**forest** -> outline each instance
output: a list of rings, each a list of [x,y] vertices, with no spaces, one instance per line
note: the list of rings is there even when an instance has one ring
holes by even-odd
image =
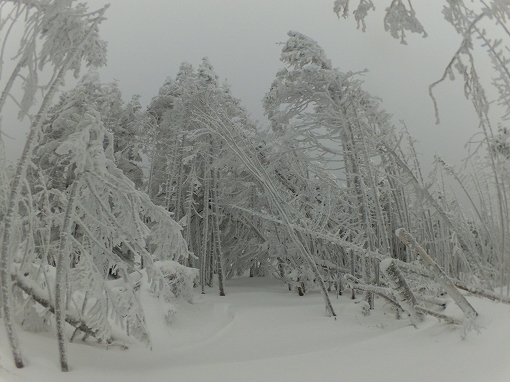
[[[291,321],[298,305],[330,329],[347,321],[347,310],[355,320],[385,320],[381,327],[395,325],[421,332],[420,342],[433,330],[436,337],[454,335],[464,341],[483,338],[489,313],[507,323],[510,303],[510,36],[510,3],[505,0],[474,1],[446,0],[441,16],[458,33],[461,42],[428,90],[438,124],[441,119],[441,102],[435,99],[443,82],[458,81],[478,120],[478,134],[468,147],[462,166],[453,166],[436,154],[431,171],[422,166],[413,137],[404,123],[397,127],[379,99],[365,90],[362,72],[341,72],[316,40],[298,31],[289,31],[281,47],[280,66],[262,101],[266,125],[257,123],[207,57],[196,63],[182,62],[175,77],[168,77],[146,107],[136,94],[126,103],[118,82],[103,83],[98,70],[107,63],[107,42],[101,38],[101,25],[108,22],[109,5],[96,10],[76,0],[8,0],[0,2],[0,113],[3,126],[12,112],[29,127],[19,159],[10,162],[4,153],[10,137],[0,130],[0,267],[1,296],[0,379],[22,381],[50,367],[73,380],[73,364],[88,365],[76,359],[90,350],[97,357],[110,348],[119,355],[150,351],[175,323],[175,340],[184,316],[198,325],[230,325],[232,304],[251,305],[239,293],[244,282],[257,287],[257,293],[279,293]],[[389,38],[406,45],[409,34],[428,35],[410,1],[335,0],[330,5],[341,23],[353,18],[364,31],[367,15],[377,7],[386,7],[383,23]],[[55,364],[42,366],[36,348],[54,347]],[[284,365],[272,379],[260,377],[253,380],[291,380]],[[218,321],[200,321],[200,305]],[[490,81],[480,62],[490,60]],[[163,323],[160,329],[152,329],[155,318]],[[509,361],[509,346],[499,354]],[[219,328],[211,338],[227,335]],[[85,373],[80,380],[97,379]],[[172,347],[172,335],[165,342]]]

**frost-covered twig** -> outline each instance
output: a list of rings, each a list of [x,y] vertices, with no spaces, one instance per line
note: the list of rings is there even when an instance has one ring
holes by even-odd
[[[429,86],[429,95],[433,102],[436,120],[436,124],[440,123],[439,111],[437,101],[433,93],[433,89],[439,84],[443,82],[449,75],[451,76],[453,72],[453,67],[458,60],[461,54],[467,52],[468,47],[471,43],[472,38],[471,34],[477,23],[487,14],[481,13],[478,17],[473,20],[466,30],[464,34],[463,39],[459,47],[444,70],[443,74],[441,78],[430,85]]]

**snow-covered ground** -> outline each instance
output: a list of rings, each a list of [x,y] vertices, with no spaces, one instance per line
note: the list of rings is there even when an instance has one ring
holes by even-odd
[[[2,329],[0,336],[0,380],[12,382],[27,381],[147,382],[156,381],[386,381],[435,381],[473,381],[496,382],[510,381],[510,306],[472,297],[467,297],[481,316],[479,321],[483,326],[480,333],[471,332],[462,340],[462,329],[428,317],[416,330],[407,319],[397,320],[381,299],[376,299],[376,310],[367,317],[363,316],[360,305],[345,295],[333,300],[338,319],[326,317],[321,295],[313,292],[301,297],[288,291],[286,287],[273,278],[255,278],[241,277],[226,282],[227,297],[220,297],[212,288],[207,295],[197,295],[193,304],[177,302],[178,311],[169,325],[165,322],[165,314],[171,306],[152,297],[142,285],[142,295],[153,344],[152,351],[133,340],[124,338],[130,349],[124,350],[119,346],[106,347],[77,339],[68,346],[71,371],[67,374],[59,371],[56,340],[53,333],[35,334],[19,332],[26,368],[19,370],[15,369],[5,346],[6,340]],[[459,314],[455,306],[449,306],[448,313]]]

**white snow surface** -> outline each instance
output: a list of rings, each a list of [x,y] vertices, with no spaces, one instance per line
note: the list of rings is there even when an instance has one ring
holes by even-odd
[[[68,373],[60,372],[55,334],[51,332],[35,334],[19,331],[21,346],[26,364],[24,369],[16,369],[9,354],[4,330],[0,330],[0,381],[14,382],[105,381],[209,381],[414,381],[463,381],[510,382],[510,305],[498,303],[467,296],[479,313],[480,333],[471,330],[463,340],[462,329],[429,317],[416,329],[405,319],[397,320],[382,299],[376,299],[376,309],[368,316],[363,316],[359,302],[345,295],[332,299],[338,319],[326,316],[322,298],[318,292],[311,292],[302,297],[292,293],[277,280],[270,277],[253,278],[241,277],[226,282],[227,297],[220,297],[215,289],[208,289],[205,295],[196,294],[193,305],[181,300],[170,304],[150,296],[145,278],[140,291],[153,343],[152,351],[126,336],[116,336],[130,347],[126,351],[117,345],[108,348],[93,341],[77,339],[68,345],[70,369]],[[168,325],[165,316],[174,304],[178,311]],[[446,313],[460,317],[460,310],[451,302]]]

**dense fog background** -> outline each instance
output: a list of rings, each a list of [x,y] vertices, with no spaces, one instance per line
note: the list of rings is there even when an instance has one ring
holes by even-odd
[[[468,154],[463,146],[476,131],[478,123],[471,106],[463,97],[462,81],[443,83],[436,91],[442,119],[440,125],[435,124],[433,105],[428,94],[428,86],[441,77],[444,68],[459,45],[460,39],[451,26],[442,17],[440,3],[419,0],[413,5],[428,34],[427,39],[414,34],[407,37],[408,45],[401,44],[384,31],[383,23],[384,7],[383,2],[376,2],[376,11],[371,11],[367,17],[367,31],[357,30],[354,16],[339,20],[332,10],[333,0],[288,0],[247,2],[236,0],[153,0],[146,2],[131,0],[112,0],[107,19],[100,27],[101,36],[108,42],[108,66],[100,70],[102,82],[119,81],[125,100],[129,100],[133,94],[140,94],[142,104],[146,105],[157,92],[167,76],[174,77],[182,60],[198,66],[202,57],[207,56],[221,79],[228,79],[235,96],[240,99],[261,126],[267,123],[262,110],[261,99],[268,90],[278,70],[283,66],[279,59],[282,42],[286,40],[288,30],[296,30],[316,40],[323,48],[335,67],[345,72],[369,70],[364,76],[366,90],[383,100],[382,106],[393,115],[395,124],[405,121],[412,135],[418,140],[417,146],[425,170],[429,169],[435,152],[452,164],[458,163]],[[29,121],[19,122],[13,117],[3,122],[3,131],[13,139],[4,136],[8,157],[13,160],[19,155]],[[102,0],[87,1],[91,10],[101,8],[106,2]],[[66,87],[71,88],[76,82],[71,76]]]

